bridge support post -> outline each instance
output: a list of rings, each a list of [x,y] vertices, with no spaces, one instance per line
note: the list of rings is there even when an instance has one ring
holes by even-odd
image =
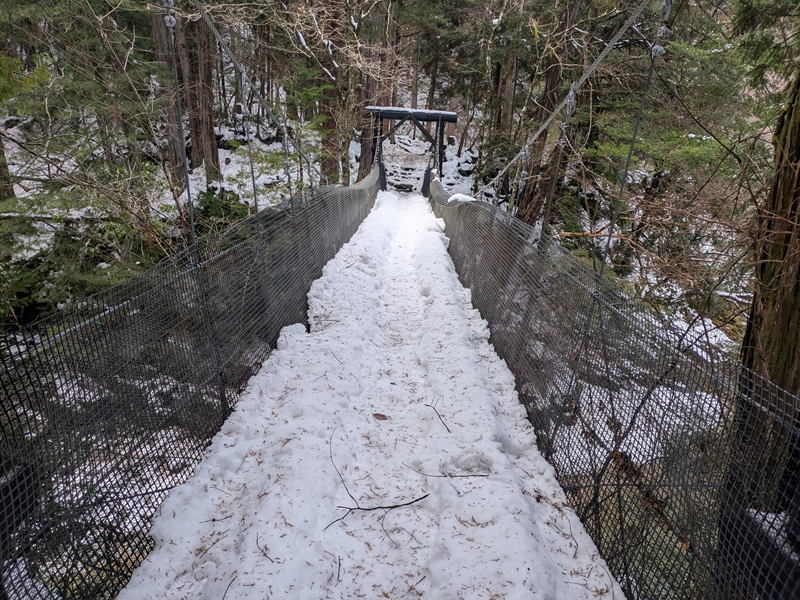
[[[430,143],[434,161],[433,169],[429,168],[423,181],[423,195],[427,194],[429,188],[431,173],[436,167],[438,161],[438,173],[441,178],[443,174],[442,165],[445,157],[444,148],[444,123],[456,123],[458,115],[454,112],[410,109],[398,107],[367,106],[366,111],[378,118],[378,125],[376,157],[379,168],[381,190],[387,190],[386,172],[383,160],[382,144],[385,138],[389,136],[407,121],[412,121]],[[422,122],[436,122],[436,130],[433,136],[423,127]],[[383,131],[383,118],[397,121],[385,135]]]
[[[444,140],[444,127],[441,120],[437,123],[437,144],[438,166],[438,171],[440,179],[443,175],[444,146],[443,142]]]
[[[387,190],[386,172],[383,157],[383,143],[384,139],[383,132],[383,117],[379,115],[378,126],[377,156],[379,171],[379,184],[380,190],[385,191]]]

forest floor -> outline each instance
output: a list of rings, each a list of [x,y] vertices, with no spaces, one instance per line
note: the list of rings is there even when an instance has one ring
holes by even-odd
[[[446,250],[448,241],[424,198],[380,192],[374,209],[348,244],[330,261],[309,292],[309,332],[300,324],[284,328],[276,350],[253,379],[191,479],[171,492],[155,519],[151,534],[157,546],[136,572],[118,600],[154,598],[469,598],[548,598],[561,600],[624,597],[536,447],[535,436],[516,395],[513,376],[488,342],[489,331],[458,279]]]

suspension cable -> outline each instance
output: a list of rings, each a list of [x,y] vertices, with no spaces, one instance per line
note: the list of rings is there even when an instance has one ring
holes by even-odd
[[[619,214],[621,210],[623,195],[629,176],[630,165],[635,147],[643,113],[645,103],[651,84],[656,58],[663,55],[665,51],[663,46],[667,41],[671,33],[667,25],[672,3],[672,0],[662,0],[662,25],[658,31],[656,40],[650,50],[650,63],[645,88],[642,95],[636,118],[629,150],[621,177],[619,191],[611,221],[599,272],[598,286],[606,266],[615,227]]]
[[[657,38],[650,51],[650,64],[646,86],[641,99],[627,159],[622,175],[620,187],[620,194],[609,227],[609,234],[607,239],[600,270],[596,277],[594,290],[588,316],[580,339],[580,343],[575,360],[576,369],[572,373],[569,386],[565,397],[570,398],[577,382],[577,366],[580,362],[585,348],[588,334],[592,327],[595,311],[599,304],[601,283],[603,279],[603,273],[610,247],[614,227],[620,210],[622,195],[628,176],[631,158],[634,150],[643,111],[645,100],[649,91],[655,60],[665,53],[664,47],[671,33],[667,26],[673,0],[662,0],[662,10],[661,17],[662,25],[657,34]]]
[[[558,143],[559,151],[558,157],[555,166],[551,188],[546,202],[544,218],[542,222],[542,240],[546,236],[547,230],[560,171],[560,167],[565,148],[568,142],[567,138],[569,125],[577,106],[577,98],[572,89],[567,97],[566,112],[564,121],[561,125],[561,136]]]
[[[598,287],[605,268],[610,250],[610,246],[617,220],[621,210],[623,195],[629,175],[630,164],[635,147],[644,107],[646,97],[650,87],[654,68],[654,58],[651,52],[651,59],[646,82],[645,90],[642,96],[636,118],[631,142],[625,165],[620,182],[619,190],[611,220],[603,254],[599,273],[598,274]]]
[[[480,198],[487,189],[494,186],[505,174],[510,167],[523,156],[528,154],[532,145],[549,126],[555,118],[566,106],[571,94],[577,94],[588,79],[631,26],[640,16],[651,0],[641,0],[640,4],[606,46],[586,72],[575,82],[570,86],[570,93],[553,111],[532,137],[528,139],[520,152],[514,157],[509,162],[492,180],[479,191],[476,197]]]
[[[276,126],[282,130],[283,136],[283,143],[285,152],[288,156],[287,138],[290,141],[295,150],[299,155],[307,164],[309,169],[309,173],[315,172],[319,178],[320,184],[323,179],[327,180],[317,168],[313,166],[310,160],[293,138],[289,137],[288,130],[285,121],[279,121],[277,117],[268,104],[256,90],[246,73],[243,65],[235,56],[218,30],[208,14],[199,0],[193,0],[193,3],[212,32],[223,51],[239,73],[243,80],[247,82],[251,90],[253,96],[259,104],[265,111],[270,119]],[[287,163],[286,168],[287,177],[290,182],[289,167]]]
[[[254,207],[256,214],[259,212],[258,203],[256,183],[254,172],[254,168],[249,128],[249,123],[248,118],[250,114],[249,108],[247,106],[247,95],[249,91],[247,84],[244,78],[241,78],[242,98],[243,101],[241,105],[242,109],[243,121],[248,149],[249,164],[254,198]]]
[[[191,244],[194,245],[196,241],[195,228],[193,212],[193,205],[190,188],[189,167],[185,145],[185,135],[183,127],[183,119],[177,65],[177,59],[175,50],[174,31],[174,27],[177,21],[170,11],[175,0],[163,0],[163,5],[166,11],[164,18],[165,24],[168,30],[168,39],[173,71],[173,75],[175,87],[178,118],[179,145],[181,150],[187,197],[187,204],[189,213]]]

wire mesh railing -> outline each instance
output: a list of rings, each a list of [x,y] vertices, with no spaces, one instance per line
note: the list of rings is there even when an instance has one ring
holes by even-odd
[[[187,478],[236,402],[236,398],[273,348],[282,326],[306,320],[307,292],[325,264],[354,233],[371,208],[379,187],[376,169],[363,183],[351,187],[325,186],[295,197],[278,210],[266,209],[119,286],[85,300],[78,308],[58,314],[3,340],[0,349],[2,401],[0,415],[0,598],[113,599],[152,547],[148,534],[150,519],[169,490]]]
[[[473,304],[490,324],[492,344],[516,376],[518,393],[536,430],[539,448],[551,463],[569,499],[629,599],[800,599],[800,488],[798,478],[800,400],[737,364],[714,356],[688,335],[672,329],[641,303],[535,230],[507,213],[483,202],[449,202],[450,195],[436,179],[429,190],[434,213],[445,220],[450,252],[462,283],[471,290]]]

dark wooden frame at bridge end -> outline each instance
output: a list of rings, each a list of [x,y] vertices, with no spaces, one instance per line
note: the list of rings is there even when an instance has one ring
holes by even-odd
[[[382,190],[386,190],[386,184],[385,167],[383,161],[382,143],[407,121],[413,122],[435,149],[438,157],[438,168],[439,176],[442,177],[442,165],[444,157],[444,123],[457,123],[457,116],[456,112],[413,109],[398,107],[390,107],[368,106],[366,112],[378,118],[378,133],[377,156],[380,172],[380,186]],[[423,122],[436,122],[436,130],[433,137],[423,126]],[[387,133],[383,133],[383,119],[397,121]]]

